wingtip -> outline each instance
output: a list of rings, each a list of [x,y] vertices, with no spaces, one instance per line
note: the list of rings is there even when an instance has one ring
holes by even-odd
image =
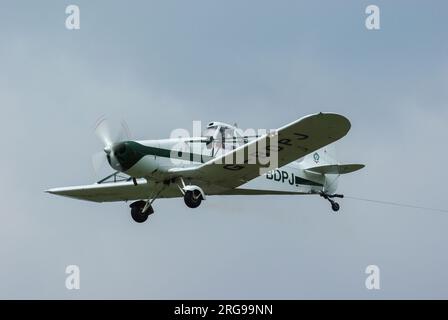
[[[56,189],[48,189],[43,191],[45,192],[43,193],[53,194],[57,194],[57,193]]]
[[[353,171],[356,171],[361,170],[361,169],[365,168],[365,164],[356,164],[355,166],[357,167],[356,170]]]
[[[322,111],[313,115],[322,116],[333,117],[341,119],[348,122],[350,124],[351,124],[350,121],[347,116],[344,115],[339,113],[333,112],[325,112]]]

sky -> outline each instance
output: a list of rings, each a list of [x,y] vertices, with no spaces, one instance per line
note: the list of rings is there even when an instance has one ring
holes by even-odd
[[[194,210],[187,208],[181,199],[162,199],[154,202],[155,213],[142,225],[132,221],[127,203],[91,203],[45,194],[47,188],[94,183],[98,178],[92,168],[91,156],[103,148],[93,131],[96,120],[102,116],[126,120],[133,139],[167,139],[174,128],[191,128],[193,120],[235,122],[242,128],[276,128],[313,112],[328,111],[344,114],[353,123],[350,133],[336,144],[340,162],[365,163],[366,169],[340,178],[338,192],[349,196],[446,209],[446,157],[448,82],[447,2],[443,1],[254,1],[179,1],[0,1],[0,99],[2,147],[0,192],[2,199],[0,214],[0,299],[47,299],[383,299],[448,298],[447,213],[390,206],[344,198],[338,214],[333,214],[326,200],[310,196],[212,196]],[[80,30],[67,30],[65,8],[72,3],[80,7]],[[366,9],[371,3],[380,7],[380,30],[365,29]],[[368,290],[365,285],[367,265],[377,265],[380,270],[380,290]],[[80,290],[68,290],[65,285],[67,265],[80,267]]]

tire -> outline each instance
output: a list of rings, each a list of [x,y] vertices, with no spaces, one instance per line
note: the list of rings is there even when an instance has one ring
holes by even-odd
[[[200,205],[202,200],[202,195],[198,192],[200,191],[187,191],[184,196],[184,201],[186,205],[190,208],[196,208]]]
[[[148,218],[148,216],[153,212],[150,212],[151,210],[146,211],[148,212],[142,213],[142,211],[145,205],[145,201],[138,201],[132,204],[131,205],[131,215],[134,221],[138,223],[142,223],[146,221]]]
[[[339,211],[340,207],[340,205],[338,203],[334,202],[333,202],[331,206],[333,211],[335,212]]]

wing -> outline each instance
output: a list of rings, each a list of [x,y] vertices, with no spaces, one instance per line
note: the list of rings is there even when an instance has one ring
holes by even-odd
[[[349,120],[341,115],[330,113],[320,113],[304,117],[276,130],[278,143],[272,143],[273,139],[270,135],[265,135],[230,152],[220,157],[215,158],[196,168],[187,168],[183,169],[175,168],[169,171],[174,175],[198,180],[228,188],[234,188],[251,180],[264,173],[261,169],[273,169],[281,167],[329,144],[338,140],[347,134],[351,126]],[[266,160],[272,154],[272,150],[278,150],[278,162],[273,168],[271,163],[266,165]],[[257,150],[257,145],[265,146],[261,152]]]
[[[47,193],[83,200],[86,200],[96,202],[102,202],[125,201],[132,200],[147,199],[153,185],[148,185],[145,179],[137,179],[138,184],[136,187],[132,181],[97,183],[89,185],[57,188],[46,190]],[[178,189],[173,187],[174,188],[167,188],[159,194],[159,198],[164,198],[179,197],[180,193]]]

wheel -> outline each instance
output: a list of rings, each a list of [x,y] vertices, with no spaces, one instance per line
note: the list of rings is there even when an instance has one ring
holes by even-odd
[[[341,206],[337,203],[335,202],[334,201],[331,205],[333,211],[335,212],[339,211],[340,207]]]
[[[187,191],[184,196],[184,201],[186,205],[190,208],[196,208],[200,205],[202,200],[202,196],[199,191],[195,190],[196,191]]]
[[[131,209],[131,215],[134,221],[138,223],[142,223],[146,221],[149,215],[148,213],[142,213],[142,207],[134,207],[132,208]]]
[[[138,201],[131,204],[131,215],[134,221],[138,223],[142,223],[146,221],[151,213],[153,213],[152,207],[150,207],[144,214],[142,211],[145,205],[145,201]]]

